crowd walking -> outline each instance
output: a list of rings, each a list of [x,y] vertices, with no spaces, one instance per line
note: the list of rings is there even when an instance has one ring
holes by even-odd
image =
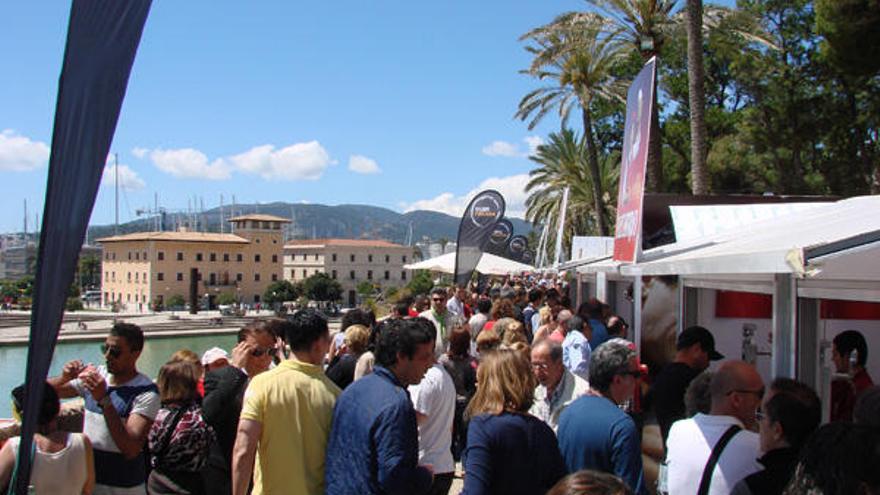
[[[34,446],[31,482],[37,493],[154,494],[378,494],[449,495],[455,479],[463,476],[461,494],[535,495],[636,494],[880,494],[880,393],[865,368],[868,350],[862,335],[852,330],[833,340],[836,370],[850,380],[832,384],[832,423],[820,426],[823,405],[815,391],[799,381],[779,377],[767,385],[752,364],[722,357],[708,328],[692,326],[677,335],[675,360],[652,374],[640,361],[624,320],[595,298],[573,309],[565,284],[555,281],[512,278],[477,290],[472,287],[435,288],[425,297],[403,300],[379,322],[370,310],[354,309],[345,315],[339,334],[331,336],[326,317],[315,309],[304,309],[284,318],[257,320],[240,329],[234,349],[211,348],[201,357],[181,348],[160,368],[155,382],[137,369],[145,335],[135,324],[115,323],[102,346],[105,364],[97,366],[76,360],[64,364],[61,375],[48,379]],[[643,425],[647,417],[658,424],[664,457],[657,484],[643,464]],[[58,428],[59,399],[81,397],[85,406],[82,433],[68,433]],[[0,491],[10,486],[18,454],[17,436],[0,448]],[[23,386],[11,391],[17,415],[23,414]]]

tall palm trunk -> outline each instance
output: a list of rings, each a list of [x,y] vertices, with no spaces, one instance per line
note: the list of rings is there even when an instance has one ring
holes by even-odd
[[[706,163],[707,149],[707,133],[705,119],[705,98],[703,52],[702,39],[702,0],[687,0],[687,20],[686,24],[687,38],[688,72],[691,142],[691,171],[692,193],[696,195],[709,194],[709,176]]]
[[[592,119],[588,101],[582,104],[582,116],[585,136],[587,141],[588,153],[588,167],[592,185],[594,207],[596,218],[596,223],[600,236],[609,236],[609,230],[605,220],[605,207],[602,188],[602,181],[599,168],[598,157],[592,126]]]

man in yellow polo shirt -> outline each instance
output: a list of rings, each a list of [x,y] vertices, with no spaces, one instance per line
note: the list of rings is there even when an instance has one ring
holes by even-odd
[[[326,318],[314,310],[308,309],[296,313],[291,320],[283,323],[284,338],[292,351],[292,356],[274,369],[254,377],[246,389],[233,454],[233,495],[246,495],[253,474],[253,495],[270,494],[323,494],[325,450],[330,430],[333,407],[341,390],[325,376],[322,366],[323,360],[329,348],[330,340]]]

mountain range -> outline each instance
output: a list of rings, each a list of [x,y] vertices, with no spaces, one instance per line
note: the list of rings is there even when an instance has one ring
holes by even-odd
[[[456,241],[460,218],[434,211],[418,210],[402,214],[386,208],[367,205],[343,205],[331,206],[319,204],[300,204],[280,202],[265,204],[236,204],[234,208],[226,206],[222,211],[222,218],[253,213],[267,214],[291,219],[292,223],[288,231],[289,237],[295,239],[328,238],[381,239],[405,245],[411,225],[412,231],[411,238],[413,243],[427,239],[434,241],[442,239]],[[172,230],[184,225],[193,230],[220,232],[221,208],[214,208],[196,213],[169,213],[120,224],[118,230],[119,234],[156,230],[159,218],[164,218],[163,230]],[[89,241],[114,235],[115,225],[90,226],[88,235]],[[514,226],[514,233],[526,235],[532,230],[532,225],[522,219],[510,218]],[[226,224],[225,231],[229,231]]]

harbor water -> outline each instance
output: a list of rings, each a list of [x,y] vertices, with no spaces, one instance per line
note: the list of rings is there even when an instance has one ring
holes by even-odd
[[[145,347],[138,361],[138,369],[154,380],[159,369],[175,351],[182,349],[190,349],[201,356],[207,349],[217,346],[230,351],[235,344],[236,334],[211,335],[161,336],[150,335],[146,336]],[[11,418],[11,402],[10,393],[13,388],[24,382],[27,357],[27,344],[5,344],[0,347],[0,418]],[[101,341],[82,342],[58,341],[48,376],[58,375],[66,362],[75,359],[79,359],[86,363],[104,364],[100,349]]]

